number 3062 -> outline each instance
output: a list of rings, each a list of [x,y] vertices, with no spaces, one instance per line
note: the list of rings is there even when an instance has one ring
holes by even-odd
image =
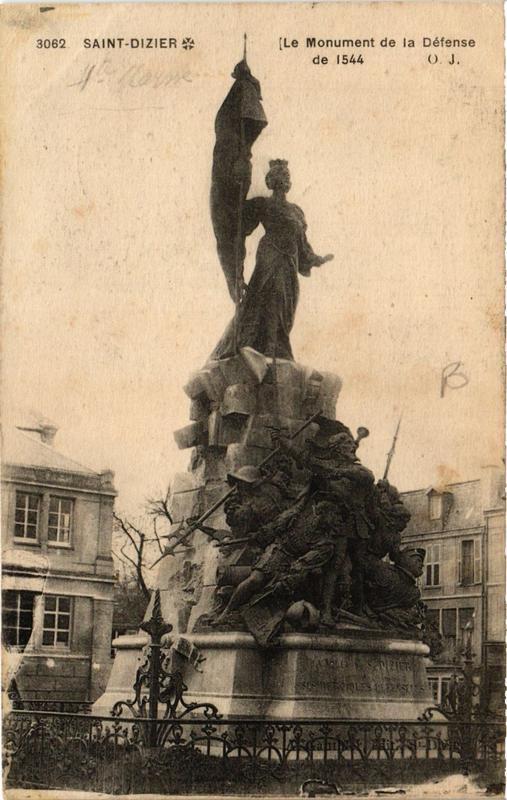
[[[62,38],[58,39],[36,39],[36,47],[39,49],[55,49],[59,48],[61,49],[66,47],[66,40]]]

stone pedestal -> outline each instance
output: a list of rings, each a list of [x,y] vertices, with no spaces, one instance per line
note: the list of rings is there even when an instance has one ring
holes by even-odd
[[[261,651],[248,633],[222,633],[194,634],[189,637],[206,658],[201,674],[189,668],[184,675],[190,700],[212,702],[226,718],[255,717],[266,719],[414,720],[432,703],[424,661],[429,649],[421,642],[391,637],[384,633],[345,628],[335,635],[304,634],[298,633],[282,635],[280,645],[270,651]]]
[[[115,650],[115,657],[106,690],[95,702],[92,708],[92,713],[98,715],[109,716],[115,703],[133,698],[134,694],[133,688],[137,670],[144,660],[143,649],[149,642],[149,637],[146,633],[124,635],[116,638],[112,643]]]
[[[362,630],[344,626],[337,634],[329,635],[295,633],[282,635],[279,645],[271,650],[261,650],[249,633],[196,633],[186,636],[206,658],[199,673],[187,662],[181,661],[188,690],[186,700],[213,703],[225,718],[367,720],[414,721],[432,702],[426,675],[425,659],[428,653],[427,646],[417,641],[397,638],[382,632]],[[94,713],[108,715],[115,702],[133,697],[133,687],[136,671],[142,660],[142,647],[149,641],[145,635],[120,637],[114,642],[116,657],[107,690],[92,708]]]

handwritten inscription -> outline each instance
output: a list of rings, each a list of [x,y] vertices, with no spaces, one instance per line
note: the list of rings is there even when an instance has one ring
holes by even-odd
[[[163,67],[154,69],[142,63],[132,63],[127,66],[116,65],[110,59],[106,58],[101,62],[86,65],[78,79],[68,86],[73,87],[78,87],[80,91],[84,91],[89,85],[106,83],[117,90],[145,88],[156,89],[163,89],[175,86],[183,82],[188,83],[192,82],[192,76],[186,68],[179,71]]]
[[[469,378],[464,372],[459,370],[465,365],[460,361],[448,363],[443,369],[441,375],[440,397],[443,398],[447,388],[454,390],[463,388],[465,386],[469,383]]]

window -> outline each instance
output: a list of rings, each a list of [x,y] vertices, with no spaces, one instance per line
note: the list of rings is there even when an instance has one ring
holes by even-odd
[[[72,519],[73,503],[72,499],[57,497],[50,497],[48,523],[48,542],[66,545],[70,545]]]
[[[442,609],[436,608],[428,608],[426,612],[426,624],[430,624],[436,628],[442,635],[448,638],[460,638],[463,630],[469,623],[473,622],[475,611],[474,607],[464,607],[462,608],[446,608]]]
[[[440,543],[427,546],[426,557],[426,571],[425,580],[426,586],[440,586]]]
[[[440,679],[440,701],[443,705],[447,701],[449,697],[449,693],[451,686],[451,677],[444,677]]]
[[[425,623],[429,627],[433,627],[436,631],[440,632],[440,609],[436,608],[427,608],[426,612]]]
[[[443,638],[443,650],[438,659],[441,662],[447,662],[453,659],[456,655],[459,646],[462,646],[466,641],[466,627],[473,622],[475,611],[473,607],[457,608],[428,609],[426,615],[426,625],[431,624],[440,632]]]
[[[30,638],[33,627],[33,608],[35,593],[23,591],[6,590],[2,596],[2,638],[5,645],[22,649],[24,649]]]
[[[15,520],[14,529],[14,534],[15,538],[36,541],[38,537],[38,525],[40,505],[40,496],[36,494],[32,494],[21,492],[16,492]]]
[[[428,680],[429,685],[433,700],[435,704],[439,704],[439,679],[430,677]]]
[[[71,610],[71,599],[67,597],[49,595],[44,597],[44,609],[43,632],[42,644],[45,646],[68,646],[70,642]]]
[[[457,636],[457,608],[444,608],[442,611],[442,635],[447,640],[451,640],[455,643]]]
[[[481,581],[481,543],[480,539],[472,539],[461,541],[461,557],[458,565],[459,579],[459,583],[464,586],[468,586]]]
[[[458,611],[458,638],[462,644],[466,644],[466,631],[473,625],[474,613],[474,608],[459,608]]]
[[[436,705],[445,704],[448,697],[451,681],[451,677],[430,676],[428,679],[430,689],[433,700]]]
[[[457,642],[457,608],[445,608],[441,610],[441,629],[443,650],[440,655],[440,661],[444,663],[449,663],[453,661],[457,654],[456,646]]]
[[[430,520],[438,520],[442,518],[442,495],[435,492],[432,492],[429,496],[429,514]]]

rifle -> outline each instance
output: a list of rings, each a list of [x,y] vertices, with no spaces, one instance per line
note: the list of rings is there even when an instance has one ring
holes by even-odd
[[[178,545],[186,541],[193,532],[201,527],[202,523],[207,519],[236,491],[237,487],[233,486],[228,492],[220,498],[196,520],[189,525],[182,535],[178,537],[174,536],[176,540],[174,544],[170,545],[162,555],[151,565],[150,569],[157,565],[162,559],[169,555],[173,555]],[[295,433],[288,437],[290,440],[294,439],[307,428],[310,424],[314,422],[320,417],[322,410],[319,410],[307,420]],[[261,468],[266,464],[282,449],[278,446],[262,460],[258,467]]]
[[[386,466],[384,472],[383,476],[383,480],[386,480],[387,478],[391,462],[394,455],[399,432],[402,418],[402,414],[400,416],[394,436],[392,444],[387,456]]]
[[[228,540],[222,540],[218,541],[218,540],[213,543],[215,547],[224,547],[235,546],[239,544],[244,544],[248,542],[252,542],[252,539],[249,535],[244,537]]]

